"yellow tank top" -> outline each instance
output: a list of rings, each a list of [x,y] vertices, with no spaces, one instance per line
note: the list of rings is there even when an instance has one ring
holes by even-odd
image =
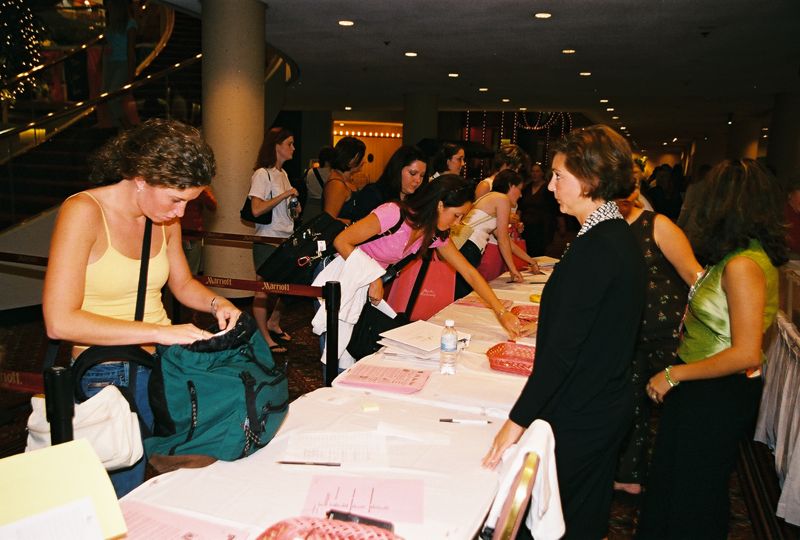
[[[102,206],[89,192],[82,192],[92,198],[100,209],[107,238],[107,249],[97,261],[87,265],[82,310],[100,315],[123,320],[134,320],[140,265],[140,259],[132,259],[122,254],[113,247],[109,230]],[[162,325],[171,324],[161,301],[161,290],[169,277],[169,265],[165,229],[162,224],[162,245],[160,251],[150,259],[145,299],[144,322]]]

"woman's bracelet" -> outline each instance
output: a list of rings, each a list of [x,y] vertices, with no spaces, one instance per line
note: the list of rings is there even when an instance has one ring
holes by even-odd
[[[213,297],[210,303],[211,313],[214,316],[216,316],[217,308],[216,303],[217,299],[217,295]]]
[[[665,378],[671,388],[673,388],[679,385],[681,381],[676,381],[672,378],[671,371],[672,367],[671,365],[666,367],[664,371],[665,373]]]

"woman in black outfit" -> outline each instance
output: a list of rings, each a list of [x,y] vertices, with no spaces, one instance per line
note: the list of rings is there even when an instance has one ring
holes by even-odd
[[[493,467],[498,464],[504,450],[517,441],[534,419],[543,419],[551,424],[555,438],[555,453],[567,538],[598,539],[606,536],[614,475],[619,447],[632,419],[633,401],[629,370],[644,302],[646,271],[642,252],[613,200],[632,191],[631,150],[624,138],[607,126],[598,125],[573,132],[557,144],[553,161],[553,176],[547,188],[554,192],[562,212],[576,217],[583,226],[555,268],[543,291],[537,337],[535,368],[484,460],[484,466]]]

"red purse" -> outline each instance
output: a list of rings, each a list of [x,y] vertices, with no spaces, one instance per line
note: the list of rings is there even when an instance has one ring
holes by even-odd
[[[445,262],[440,260],[435,252],[427,270],[415,304],[411,313],[406,313],[410,321],[427,320],[454,301],[455,281],[455,271]],[[416,279],[422,265],[422,260],[418,259],[406,267],[392,282],[387,298],[388,304],[397,312],[404,312]]]

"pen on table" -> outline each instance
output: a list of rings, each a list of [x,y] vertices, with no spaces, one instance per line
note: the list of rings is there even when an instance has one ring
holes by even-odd
[[[316,466],[335,467],[339,467],[342,465],[337,462],[325,462],[303,461],[298,461],[280,460],[275,463],[287,465],[303,465]]]
[[[489,420],[479,419],[470,419],[448,418],[440,418],[439,422],[449,423],[464,424],[490,424],[493,422]]]

